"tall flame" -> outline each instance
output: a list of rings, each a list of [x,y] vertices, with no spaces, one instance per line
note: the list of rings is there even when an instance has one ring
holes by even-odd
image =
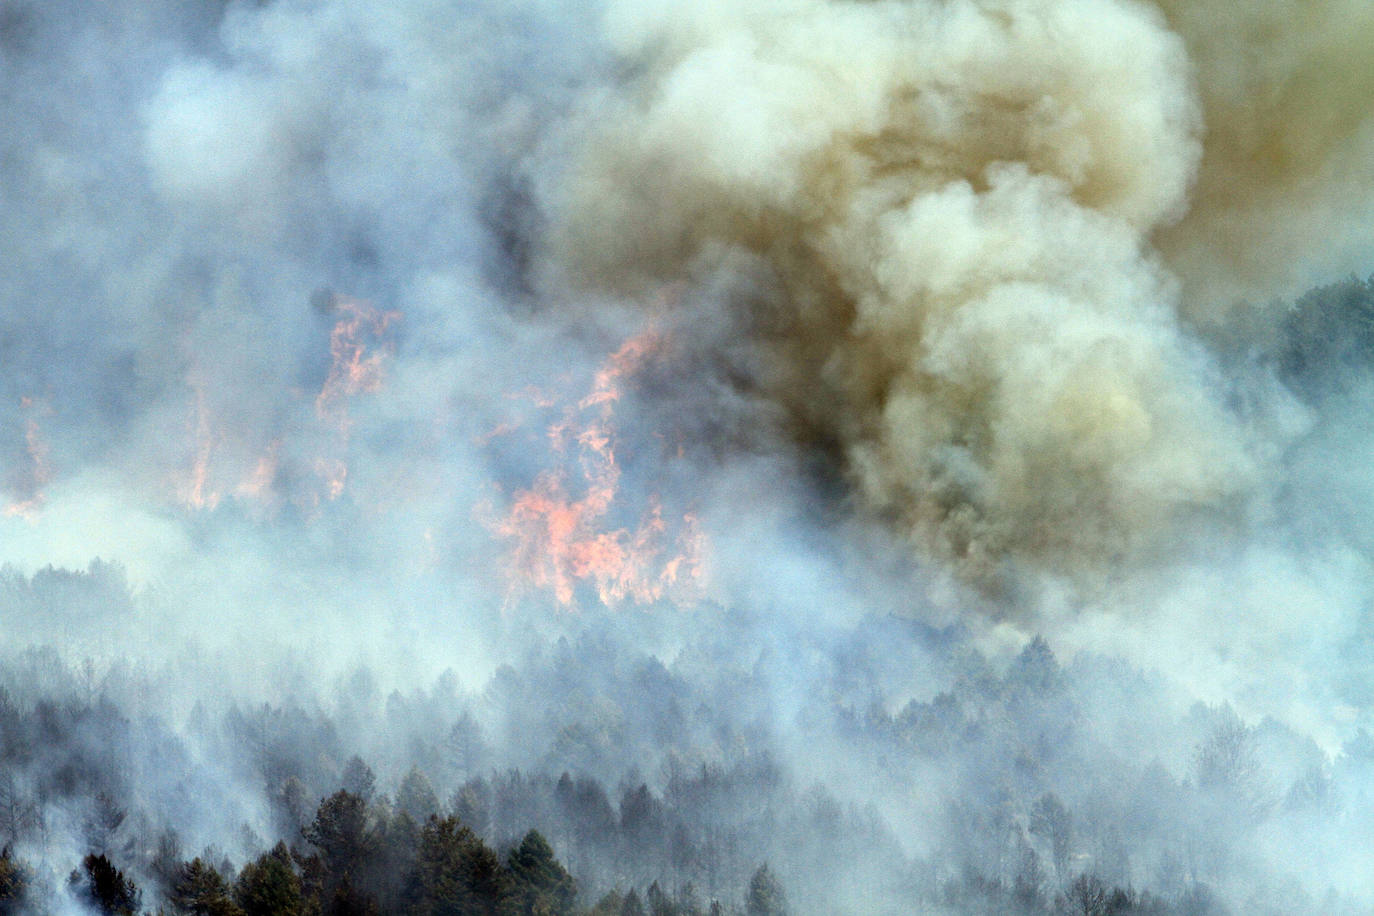
[[[15,488],[23,496],[7,504],[2,512],[6,516],[33,519],[45,502],[44,488],[52,480],[52,469],[50,463],[50,447],[42,434],[38,416],[49,412],[31,397],[21,397],[21,408],[27,415],[25,422],[25,448],[29,461],[29,467],[20,475]]]
[[[589,583],[602,603],[612,607],[626,601],[647,605],[666,597],[688,597],[698,589],[702,575],[704,544],[695,516],[684,515],[676,537],[671,538],[660,501],[654,496],[636,529],[612,528],[607,518],[618,496],[621,474],[615,455],[617,436],[613,409],[622,396],[622,383],[662,350],[664,337],[651,330],[628,339],[595,374],[592,389],[547,430],[554,454],[563,456],[576,447],[579,497],[570,493],[569,474],[565,468],[543,471],[529,488],[515,493],[509,514],[494,526],[497,535],[509,542],[510,597],[532,589],[550,590],[561,607],[572,607],[579,583]]]
[[[306,450],[305,463],[319,483],[287,494],[277,492],[285,442],[279,429],[237,427],[216,414],[215,404],[224,405],[224,392],[216,391],[209,374],[198,365],[193,351],[186,382],[193,396],[188,424],[192,444],[188,468],[178,475],[177,500],[192,510],[213,510],[226,498],[273,508],[285,497],[307,510],[343,495],[348,477],[347,451],[354,423],[349,402],[358,395],[379,390],[385,379],[386,363],[393,349],[386,332],[401,317],[399,312],[378,310],[362,301],[337,296],[329,302],[330,311],[338,316],[328,338],[332,364],[313,402],[313,415],[325,434]],[[293,450],[286,448],[287,462]]]
[[[258,460],[253,470],[238,486],[235,491],[236,497],[254,500],[264,500],[270,495],[277,473],[281,440],[277,438],[270,443],[267,451]]]
[[[205,382],[198,371],[192,370],[187,380],[194,393],[194,448],[190,472],[182,488],[182,502],[190,509],[213,509],[218,505],[220,496],[210,483],[210,466],[217,439],[208,403]]]
[[[349,467],[345,458],[353,424],[349,411],[350,398],[379,390],[385,379],[385,364],[393,349],[386,332],[402,315],[397,311],[378,311],[367,302],[339,296],[333,300],[332,309],[341,315],[330,334],[331,368],[315,401],[315,411],[318,418],[335,433],[337,454],[318,456],[313,468],[324,484],[326,499],[334,500],[344,493]]]

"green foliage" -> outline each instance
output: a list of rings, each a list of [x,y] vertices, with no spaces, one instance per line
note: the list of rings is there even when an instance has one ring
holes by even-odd
[[[512,886],[511,877],[501,864],[499,858],[479,837],[453,817],[431,817],[421,833],[415,869],[407,886],[408,911],[417,916],[467,916],[500,916],[509,904]]]
[[[25,906],[30,879],[28,870],[24,865],[13,858],[10,848],[6,846],[0,854],[0,916],[8,916],[21,912]]]
[[[106,916],[134,916],[140,904],[141,893],[136,884],[115,867],[105,855],[90,854],[86,856],[79,871],[73,871],[69,880],[75,895]]]
[[[290,854],[283,843],[279,843],[272,851],[245,865],[238,877],[234,891],[235,901],[247,916],[301,916],[306,911],[301,882],[292,865]]]
[[[514,895],[517,902],[517,912],[534,916],[563,916],[571,913],[576,896],[576,882],[557,860],[550,845],[539,832],[531,830],[510,854],[508,864],[514,883]]]
[[[304,837],[321,851],[326,868],[334,876],[341,877],[350,873],[360,871],[377,849],[379,838],[364,798],[346,790],[341,790],[322,801],[314,819],[303,831]]]

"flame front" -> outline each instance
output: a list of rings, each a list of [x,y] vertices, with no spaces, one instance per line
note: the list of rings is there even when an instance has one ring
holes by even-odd
[[[45,498],[44,488],[52,480],[52,469],[50,463],[50,448],[42,433],[37,415],[47,412],[32,397],[22,397],[21,408],[25,413],[25,449],[28,459],[28,467],[18,474],[13,490],[21,496],[7,504],[2,512],[6,516],[33,519],[44,504]]]
[[[314,463],[314,471],[323,484],[325,498],[332,501],[340,497],[346,488],[348,473],[347,454],[353,423],[349,410],[350,400],[358,395],[379,391],[385,379],[385,364],[392,351],[391,343],[386,335],[390,325],[401,317],[398,311],[378,311],[365,301],[342,297],[334,300],[333,309],[341,315],[330,334],[331,368],[315,401],[315,414],[332,432],[335,438],[333,453],[318,456]]]
[[[548,429],[548,439],[556,457],[564,458],[575,446],[579,496],[572,495],[565,467],[540,473],[530,488],[516,492],[509,514],[494,526],[497,534],[509,543],[508,570],[510,577],[508,600],[530,590],[550,590],[561,607],[572,607],[579,583],[589,583],[603,604],[614,607],[628,600],[643,605],[668,597],[684,600],[695,596],[702,584],[704,541],[694,515],[686,514],[672,538],[659,499],[653,496],[636,529],[610,527],[609,518],[620,489],[621,470],[614,455],[617,438],[614,409],[622,394],[622,383],[662,350],[664,339],[652,330],[628,339],[595,374],[592,389]]]
[[[397,311],[378,311],[365,302],[347,298],[336,298],[332,307],[342,315],[331,332],[330,343],[332,362],[328,375],[315,401],[316,412],[319,418],[346,437],[353,426],[348,411],[348,399],[360,394],[378,391],[385,379],[384,364],[392,349],[385,336],[389,326],[401,317]]]
[[[219,493],[209,483],[211,459],[215,449],[216,437],[207,400],[205,381],[193,370],[188,376],[188,382],[194,393],[194,448],[191,468],[181,492],[182,502],[190,509],[213,509],[219,504]]]
[[[380,311],[363,301],[336,296],[329,304],[329,312],[338,316],[329,333],[330,366],[319,390],[309,402],[298,392],[295,405],[286,412],[308,411],[298,436],[287,437],[280,421],[258,414],[255,423],[246,424],[241,413],[236,416],[228,397],[233,388],[217,385],[192,346],[185,381],[193,396],[187,425],[191,441],[189,458],[178,474],[175,489],[178,502],[192,510],[215,510],[226,497],[272,510],[285,498],[308,512],[343,495],[349,476],[348,453],[354,422],[349,406],[357,396],[381,390],[393,348],[387,332],[400,317],[399,311]],[[278,491],[285,481],[294,481],[286,493]]]

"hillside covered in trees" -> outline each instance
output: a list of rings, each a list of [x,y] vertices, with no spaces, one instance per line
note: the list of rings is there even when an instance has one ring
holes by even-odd
[[[857,913],[1337,913],[1369,819],[1374,740],[1363,734],[1334,755],[1277,721],[1246,722],[1229,707],[1190,703],[1164,679],[1114,659],[1081,653],[1067,667],[1037,638],[1003,667],[982,656],[963,633],[880,616],[827,635],[839,649],[824,653],[800,630],[779,650],[760,647],[749,622],[737,617],[666,659],[636,648],[618,621],[585,622],[476,684],[451,671],[425,689],[382,694],[368,669],[355,669],[329,694],[303,692],[284,702],[195,701],[181,721],[166,718],[179,685],[175,660],[163,671],[69,664],[45,648],[11,653],[0,667],[0,839],[4,846],[7,904],[15,912],[54,912],[58,899],[93,901],[106,912],[269,913],[771,913]],[[10,614],[36,613],[39,594],[64,578],[8,578]],[[69,579],[120,595],[120,579],[101,569]],[[893,686],[920,682],[929,696],[903,698]],[[921,659],[920,669],[900,677],[894,662]]]
[[[1374,282],[1374,2],[1356,0],[0,0],[0,916],[1127,916],[1366,916],[1374,911]]]

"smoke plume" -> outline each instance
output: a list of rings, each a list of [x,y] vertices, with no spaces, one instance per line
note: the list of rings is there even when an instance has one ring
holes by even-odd
[[[656,285],[723,273],[745,290],[701,307],[732,311],[709,325],[753,348],[747,386],[784,407],[794,439],[836,453],[866,513],[889,519],[920,547],[981,580],[1010,562],[1076,574],[1160,547],[1187,518],[1228,516],[1260,486],[1268,470],[1244,422],[1224,406],[1216,368],[1189,325],[1208,295],[1265,288],[1310,268],[1327,195],[1349,195],[1348,171],[1364,135],[1363,93],[1341,94],[1363,71],[1354,41],[1337,43],[1336,92],[1316,86],[1314,47],[1336,19],[1311,35],[1296,8],[1239,11],[1240,28],[1217,27],[1218,7],[1089,0],[1070,2],[837,3],[799,0],[781,4],[612,4],[607,34],[633,76],[600,106],[564,200],[556,252],[581,281],[639,296]],[[1263,28],[1287,37],[1276,55],[1255,52]],[[1252,104],[1256,82],[1278,94]]]
[[[1374,206],[1365,176],[1374,147],[1374,128],[1366,101],[1374,87],[1374,54],[1367,39],[1374,27],[1374,13],[1367,4],[1342,0],[1318,3],[1286,2],[1223,4],[1160,0],[1168,23],[1185,40],[1205,124],[1203,154],[1188,216],[1159,234],[1158,244],[1184,283],[1184,312],[1207,325],[1229,318],[1237,307],[1267,309],[1328,278],[1367,270],[1370,251],[1367,230]]]
[[[501,853],[537,827],[580,883],[579,911],[633,888],[738,902],[752,875],[777,875],[797,913],[1065,912],[1069,894],[1119,888],[1145,912],[1342,912],[1374,894],[1362,870],[1374,795],[1373,591],[1374,283],[1342,278],[1371,270],[1374,14],[1362,0],[702,0],[107,0],[0,0],[0,622],[0,910],[12,851],[51,913],[87,913],[67,875],[99,852],[170,908],[179,867],[198,851],[227,876],[285,840],[308,861],[316,802],[353,789],[396,851],[430,814],[455,815]],[[365,892],[397,900],[403,858],[375,862]]]

